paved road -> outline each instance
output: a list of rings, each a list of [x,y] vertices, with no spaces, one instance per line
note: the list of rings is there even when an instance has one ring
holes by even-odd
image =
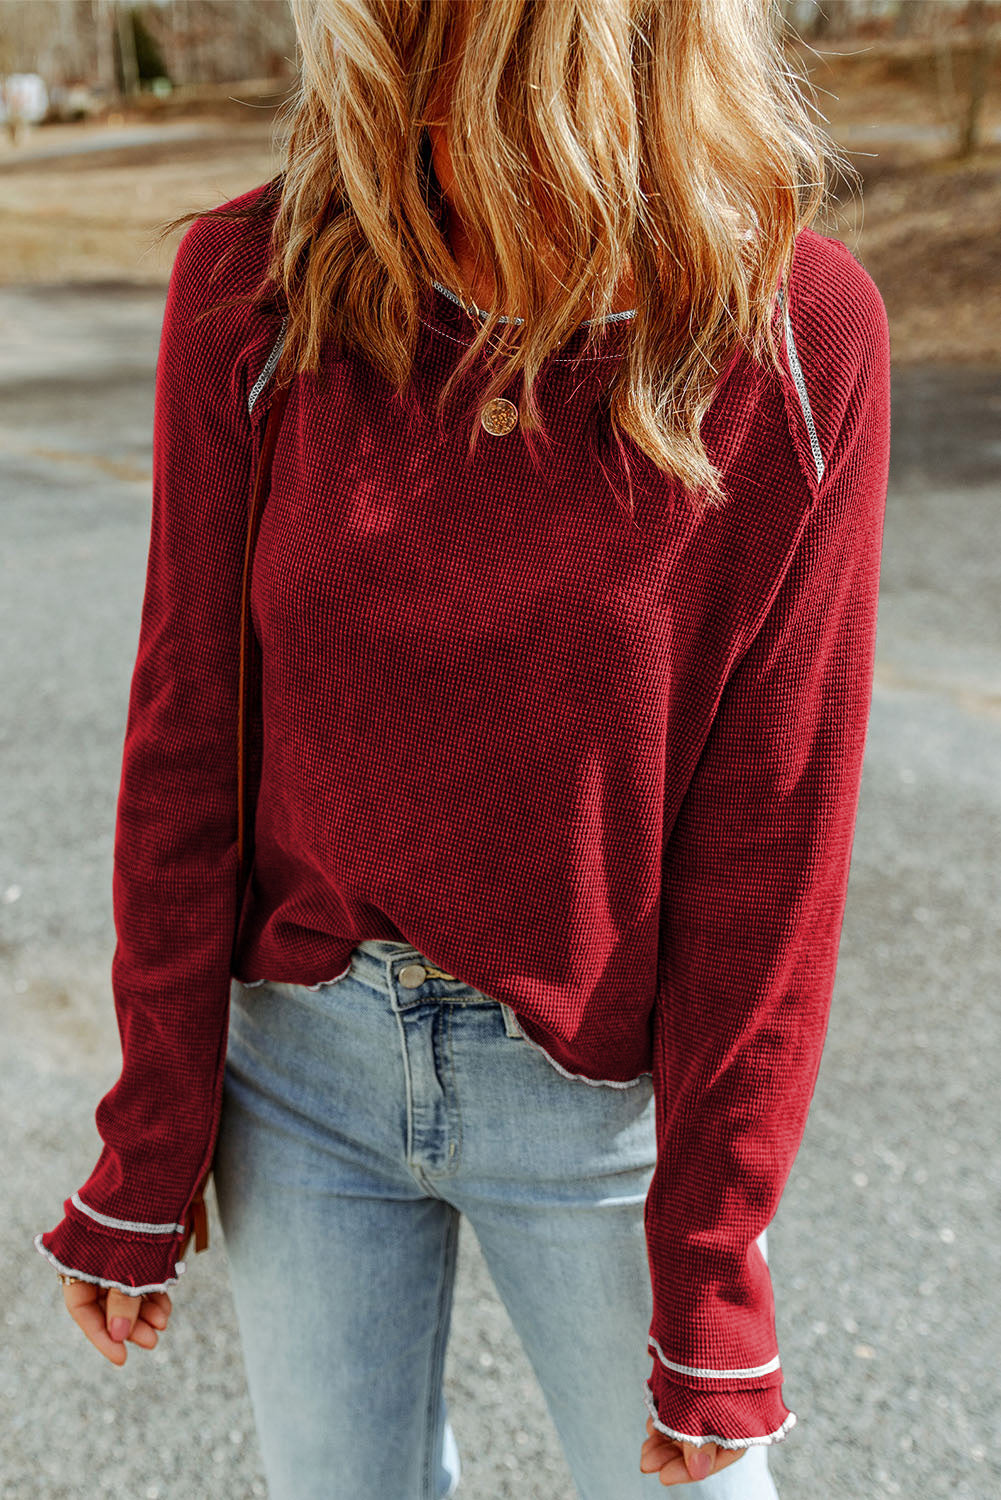
[[[800,1423],[772,1459],[783,1500],[862,1500],[885,1496],[987,1500],[1001,1495],[998,1161],[996,1148],[1001,808],[1001,646],[997,564],[1001,526],[1001,380],[992,370],[901,371],[896,380],[893,479],[887,520],[877,682],[835,1008],[805,1142],[769,1237],[788,1399]],[[147,547],[152,376],[163,298],[155,289],[0,290],[0,482],[3,523],[3,851],[0,869],[0,1055],[4,1060],[0,1110],[6,1154],[0,1371],[0,1492],[5,1500],[245,1500],[264,1493],[219,1233],[179,1287],[171,1329],[153,1356],[133,1350],[123,1371],[105,1364],[65,1317],[54,1276],[29,1243],[97,1159],[93,1106],[117,1075],[119,1058],[107,976],[113,944],[110,887],[114,802]],[[464,1463],[464,1500],[573,1500],[573,1488],[538,1388],[486,1273],[474,1237],[464,1230],[446,1385]],[[642,1391],[636,1391],[636,1446],[645,1435]]]
[[[877,120],[870,122],[838,123],[835,134],[841,144],[850,144],[855,141],[878,142],[889,145],[924,143],[931,144],[947,144],[958,138],[958,127],[928,123]],[[984,144],[1001,140],[1001,124],[982,125],[980,132],[980,138]]]
[[[19,147],[12,147],[5,137],[0,136],[0,171],[17,170],[30,163],[84,153],[134,149],[143,151],[149,147],[209,138],[233,130],[226,122],[208,119],[194,122],[180,120],[160,121],[147,124],[90,124],[34,126]],[[869,122],[840,122],[835,132],[841,144],[949,144],[957,134],[954,128],[936,123],[876,120]],[[981,135],[984,142],[1001,141],[1001,124],[982,125]],[[234,85],[234,99],[240,100],[239,85]],[[260,104],[249,102],[247,108],[261,108]],[[267,121],[265,128],[272,128],[266,115],[261,117]]]
[[[0,149],[0,170],[18,167],[22,164],[87,153],[141,148],[197,139],[208,139],[219,134],[222,127],[209,121],[172,121],[141,125],[55,125],[31,128],[22,144],[15,147],[4,136]]]

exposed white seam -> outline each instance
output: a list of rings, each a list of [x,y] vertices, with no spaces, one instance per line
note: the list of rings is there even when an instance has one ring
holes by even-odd
[[[823,477],[825,466],[809,399],[804,376],[797,354],[788,306],[784,288],[780,288],[778,296],[783,312],[786,344],[790,368],[796,387],[808,434],[819,483]]]
[[[135,1296],[165,1290],[170,1286],[175,1285],[185,1269],[184,1261],[175,1262],[175,1269],[179,1275],[158,1283],[137,1287],[87,1273],[66,1265],[60,1261],[41,1243],[42,1235],[38,1234],[32,1239],[36,1249],[50,1261],[57,1269],[65,1274],[72,1275],[83,1281],[111,1289],[117,1289],[130,1296]]]
[[[473,303],[467,305],[455,292],[433,279],[432,285],[447,297],[467,311],[471,310],[485,320],[490,314]],[[601,318],[593,318],[584,321],[581,326],[587,326],[634,317],[636,312],[634,308],[613,313]],[[498,315],[498,321],[520,324],[524,322],[523,318],[513,318],[506,315]]]
[[[257,379],[249,392],[247,400],[248,408],[248,414],[252,412],[258,398],[274,371],[282,351],[288,320],[287,314],[282,319],[279,333],[277,339],[270,352],[267,360]]]
[[[317,991],[346,977],[350,973],[351,963],[338,975],[333,978],[310,985],[300,984],[294,981],[279,981],[266,978],[253,981],[236,980],[244,988],[258,987],[267,984],[279,985],[288,983],[310,991]]]
[[[585,364],[622,358],[621,353],[605,354],[595,354],[591,353],[565,357],[550,355],[549,360],[554,363],[567,363],[576,364],[580,359]],[[444,331],[444,329],[421,318],[419,321],[432,332],[465,348],[471,347],[471,341],[464,340]]]
[[[584,1075],[570,1072],[554,1059],[548,1052],[525,1033],[518,1024],[516,1015],[510,1007],[506,1007],[505,1015],[511,1017],[518,1029],[516,1033],[508,1029],[508,1035],[517,1037],[526,1041],[540,1053],[554,1069],[567,1078],[595,1086],[615,1088],[628,1088],[640,1083],[646,1078],[653,1077],[649,1071],[642,1073],[633,1079],[623,1081],[593,1079]],[[300,985],[292,981],[279,981],[264,979],[253,981],[236,980],[245,989],[271,984],[277,986],[284,983],[294,984],[298,988],[315,991],[346,977],[351,971],[351,963],[336,978],[313,985]]]
[[[100,1224],[111,1228],[139,1233],[172,1235],[185,1232],[186,1225],[173,1223],[149,1223],[123,1220],[112,1217],[95,1210],[83,1202],[78,1193],[74,1192],[71,1196],[71,1201],[76,1208]]]
[[[516,1013],[512,1007],[505,1002],[497,1000],[504,1016],[506,1034],[510,1037],[524,1040],[539,1052],[553,1068],[566,1078],[596,1086],[616,1088],[628,1088],[640,1083],[646,1077],[653,1077],[650,1072],[643,1073],[631,1080],[601,1080],[570,1072],[560,1064],[539,1044],[529,1037],[521,1026]],[[440,969],[438,973],[447,978],[454,978]],[[423,960],[427,957],[415,949],[419,959]],[[486,998],[495,999],[479,990]],[[426,966],[431,963],[428,959]]]
[[[645,1078],[653,1076],[650,1072],[645,1072],[632,1079],[623,1081],[594,1079],[584,1075],[570,1072],[552,1057],[549,1053],[522,1030],[521,1037],[538,1051],[550,1064],[557,1071],[566,1078],[592,1085],[614,1088],[628,1088],[640,1083]]]
[[[720,1447],[732,1450],[741,1449],[757,1445],[768,1445],[781,1441],[796,1424],[796,1414],[791,1411],[779,1428],[769,1434],[740,1439],[727,1439],[714,1434],[704,1435],[685,1434],[671,1428],[660,1421],[649,1381],[645,1393],[645,1403],[657,1430],[678,1441],[683,1441],[698,1447],[712,1442]]]
[[[658,1358],[665,1367],[679,1373],[697,1377],[712,1378],[750,1378],[766,1374],[780,1368],[780,1358],[777,1354],[769,1363],[754,1367],[718,1370],[708,1368],[692,1367],[676,1363],[667,1358],[657,1340],[651,1335],[648,1339],[649,1346],[656,1351]]]

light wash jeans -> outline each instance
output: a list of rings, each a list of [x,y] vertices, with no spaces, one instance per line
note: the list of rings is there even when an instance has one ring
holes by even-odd
[[[640,1473],[652,1300],[642,1212],[657,1154],[651,1080],[617,1088],[566,1077],[521,1033],[511,1008],[450,977],[423,977],[435,965],[407,944],[372,939],[355,948],[346,975],[319,986],[233,981],[223,1106],[213,1172],[251,1400],[271,1500],[434,1500],[455,1494],[462,1468],[442,1389],[461,1213],[466,1215],[542,1390],[581,1500],[649,1500],[666,1492],[657,1475]],[[725,1470],[682,1491],[705,1500],[777,1500],[765,1447],[758,1444]]]

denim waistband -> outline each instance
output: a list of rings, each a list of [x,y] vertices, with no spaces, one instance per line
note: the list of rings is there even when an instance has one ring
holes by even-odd
[[[353,947],[349,966],[331,980],[301,987],[293,982],[266,980],[234,981],[242,989],[249,990],[267,985],[276,990],[301,988],[316,991],[332,989],[349,975],[363,983],[388,1000],[393,1011],[404,1011],[437,999],[456,1004],[498,1005],[502,1012],[508,1036],[524,1038],[525,1034],[512,1008],[505,1002],[490,996],[466,982],[448,973],[410,944],[396,940],[368,939]]]
[[[432,959],[408,943],[393,940],[370,939],[357,944],[352,953],[352,973],[354,977],[383,993],[389,992],[393,999],[394,1008],[405,1009],[439,998],[456,1003],[498,1004],[502,1003],[441,968]]]
[[[351,972],[359,979],[384,994],[388,992],[393,1008],[402,1011],[438,998],[455,1004],[497,1004],[502,1012],[507,1036],[523,1039],[524,1033],[513,1009],[505,1002],[492,997],[441,969],[432,960],[408,943],[394,940],[371,939],[360,942],[352,952]],[[407,969],[425,969],[425,977],[417,984],[404,984],[401,977]],[[414,973],[406,976],[409,980],[419,979]]]

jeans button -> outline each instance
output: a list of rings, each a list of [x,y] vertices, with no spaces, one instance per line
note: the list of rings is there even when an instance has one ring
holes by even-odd
[[[423,983],[426,977],[426,970],[422,965],[414,964],[408,964],[399,972],[399,983],[407,988],[417,988]]]

